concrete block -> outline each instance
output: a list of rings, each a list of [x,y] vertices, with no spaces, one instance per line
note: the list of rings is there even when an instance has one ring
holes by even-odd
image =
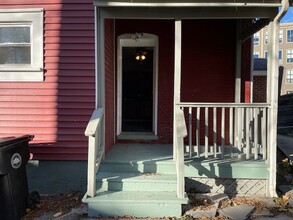
[[[244,220],[248,219],[250,215],[251,215],[255,208],[256,207],[248,205],[242,204],[244,205],[233,206],[235,207],[230,207],[222,209],[219,209],[219,213],[223,216],[229,218],[239,220]]]
[[[186,215],[193,217],[195,219],[200,219],[206,217],[211,218],[209,219],[213,219],[215,217],[217,210],[217,208],[213,207],[214,208],[210,208],[206,210],[190,210],[186,212]]]

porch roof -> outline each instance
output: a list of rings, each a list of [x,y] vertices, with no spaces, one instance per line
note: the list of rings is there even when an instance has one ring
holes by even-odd
[[[222,6],[229,7],[229,6],[233,7],[237,6],[238,7],[253,7],[257,6],[266,7],[280,7],[282,1],[280,0],[214,0],[210,1],[206,0],[207,1],[197,0],[95,0],[95,4],[98,6],[138,6],[142,7],[146,6],[151,7],[149,6],[160,7],[191,7],[200,6],[217,7],[215,6],[224,7]]]

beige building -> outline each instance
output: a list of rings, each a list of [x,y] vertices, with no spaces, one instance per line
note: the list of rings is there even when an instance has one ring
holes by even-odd
[[[284,66],[283,79],[281,89],[281,95],[293,93],[293,23],[280,23],[279,40],[279,60],[280,66]],[[268,58],[268,27],[265,27],[254,35],[254,58]]]

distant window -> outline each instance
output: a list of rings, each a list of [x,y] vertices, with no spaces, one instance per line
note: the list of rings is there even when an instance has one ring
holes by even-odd
[[[278,57],[279,58],[279,62],[282,62],[282,50],[279,50]]]
[[[287,94],[293,94],[293,90],[289,91],[291,90],[287,90],[286,93]]]
[[[293,42],[293,30],[287,30],[287,42]]]
[[[280,29],[279,32],[279,43],[283,43],[283,29]]]
[[[254,45],[259,45],[260,37],[259,32],[258,32],[254,34]]]
[[[287,74],[286,81],[288,83],[293,83],[293,70],[287,70]]]
[[[268,31],[266,29],[265,34],[265,44],[268,44]]]
[[[43,13],[42,9],[26,9],[24,10],[1,10],[0,13],[0,81],[43,81]]]
[[[288,51],[287,49],[287,63],[292,63],[293,61],[293,49],[289,49]]]
[[[259,58],[259,53],[258,52],[254,52],[253,54],[253,58]]]
[[[268,52],[266,50],[264,53],[264,58],[268,59]]]

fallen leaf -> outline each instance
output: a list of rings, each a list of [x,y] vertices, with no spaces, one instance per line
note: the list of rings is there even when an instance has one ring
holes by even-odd
[[[54,217],[58,217],[62,215],[62,211],[56,213],[52,216]]]

